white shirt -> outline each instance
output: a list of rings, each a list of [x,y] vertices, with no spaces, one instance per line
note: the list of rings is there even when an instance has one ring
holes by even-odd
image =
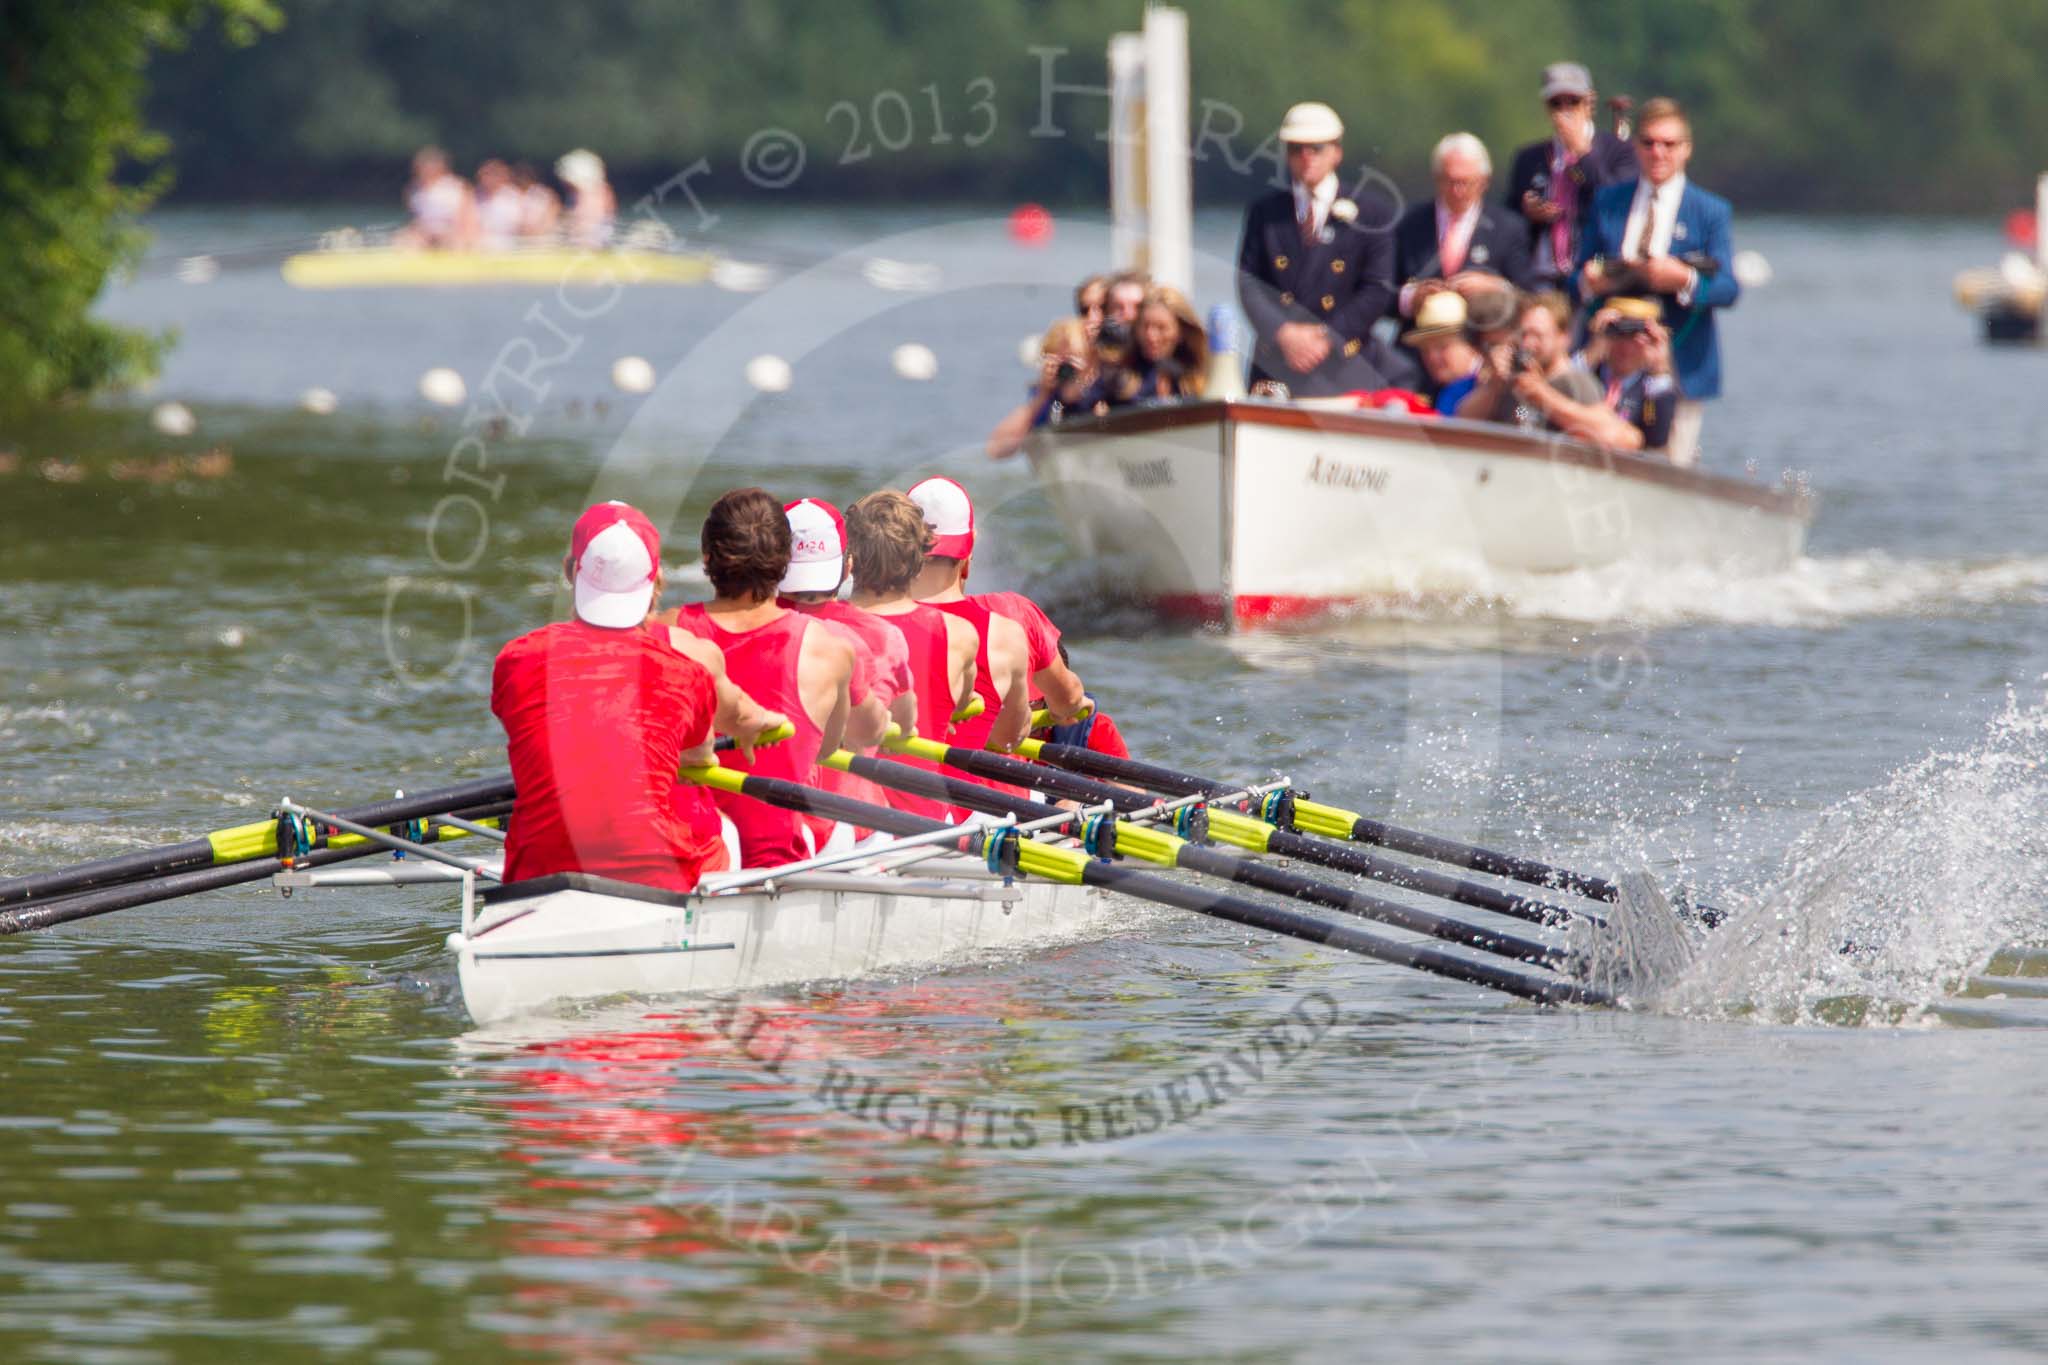
[[[1622,256],[1626,260],[1670,254],[1670,245],[1687,179],[1683,172],[1672,176],[1663,185],[1653,188],[1647,180],[1640,180],[1629,211],[1622,242]],[[1657,224],[1646,249],[1639,252],[1637,248],[1649,216],[1649,208],[1653,195],[1657,204]]]
[[[1330,209],[1337,197],[1339,179],[1334,172],[1326,175],[1311,191],[1296,180],[1292,185],[1296,222],[1301,222],[1306,213],[1313,213],[1311,227],[1319,235],[1327,223]]]
[[[1678,218],[1679,208],[1687,183],[1687,177],[1681,172],[1672,176],[1660,186],[1654,187],[1645,179],[1639,181],[1626,224],[1622,244],[1623,260],[1638,259],[1636,248],[1644,232],[1653,196],[1657,206],[1656,229],[1642,254],[1644,258],[1668,255]],[[1675,296],[1680,306],[1690,307],[1699,282],[1698,271],[1693,270],[1688,285]]]

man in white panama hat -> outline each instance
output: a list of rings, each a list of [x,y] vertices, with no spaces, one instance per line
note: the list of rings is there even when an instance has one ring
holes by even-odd
[[[1248,208],[1240,248],[1238,279],[1240,302],[1255,331],[1251,380],[1281,382],[1295,395],[1324,395],[1380,387],[1385,379],[1372,361],[1371,325],[1388,309],[1393,297],[1393,207],[1375,194],[1346,195],[1340,180],[1345,126],[1328,104],[1307,102],[1289,108],[1279,131],[1290,180],[1288,188],[1262,196]]]

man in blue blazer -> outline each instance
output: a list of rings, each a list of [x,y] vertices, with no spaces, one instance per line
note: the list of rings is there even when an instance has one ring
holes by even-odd
[[[1392,206],[1375,196],[1344,197],[1337,175],[1343,161],[1342,122],[1328,105],[1313,102],[1294,105],[1287,113],[1278,137],[1285,148],[1291,186],[1255,200],[1247,211],[1237,272],[1240,301],[1255,333],[1250,381],[1285,383],[1293,396],[1327,395],[1385,386],[1388,357],[1370,329],[1392,301]]]
[[[1689,184],[1684,172],[1692,147],[1688,120],[1676,100],[1654,99],[1642,106],[1635,141],[1641,177],[1608,186],[1597,192],[1581,242],[1575,279],[1580,297],[1593,305],[1610,295],[1647,293],[1660,296],[1682,396],[1679,402],[1669,452],[1674,464],[1696,463],[1704,403],[1721,392],[1721,367],[1714,313],[1738,300],[1739,286],[1732,272],[1731,209],[1726,200]]]

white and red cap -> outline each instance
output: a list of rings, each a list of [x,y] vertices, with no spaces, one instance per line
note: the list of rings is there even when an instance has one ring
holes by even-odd
[[[974,514],[972,502],[965,488],[950,478],[939,476],[923,480],[909,490],[908,497],[921,509],[925,522],[936,534],[936,541],[929,554],[963,560],[972,554],[974,546]]]
[[[791,531],[791,557],[789,567],[778,586],[783,593],[831,592],[838,588],[844,575],[846,542],[843,517],[837,507],[823,499],[805,498],[785,504],[784,511]]]
[[[577,617],[593,625],[624,629],[642,624],[652,605],[660,556],[660,536],[651,522],[640,510],[624,502],[612,501],[591,506],[577,520],[572,536],[569,571]]]

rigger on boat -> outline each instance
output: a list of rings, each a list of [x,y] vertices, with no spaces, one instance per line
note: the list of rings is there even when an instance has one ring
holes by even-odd
[[[813,498],[783,505],[757,489],[736,490],[714,504],[702,541],[712,602],[663,614],[660,534],[625,503],[599,503],[579,517],[563,567],[575,614],[508,643],[496,666],[491,707],[506,730],[509,774],[334,812],[282,800],[272,818],[157,849],[0,881],[0,934],[40,929],[188,894],[269,878],[280,891],[443,884],[460,889],[461,923],[447,945],[469,1014],[480,1023],[609,996],[741,991],[958,962],[975,954],[1112,931],[1118,898],[1149,903],[1552,1005],[1626,1005],[1684,960],[1687,929],[1654,891],[1403,828],[1309,799],[1284,774],[1250,782],[1215,779],[1128,757],[1072,670],[1049,617],[1018,594],[967,594],[975,537],[972,501],[957,482],[937,481],[863,500],[850,520]],[[896,600],[916,584],[935,607]],[[1712,927],[1717,914],[1689,911],[1694,927]]]

